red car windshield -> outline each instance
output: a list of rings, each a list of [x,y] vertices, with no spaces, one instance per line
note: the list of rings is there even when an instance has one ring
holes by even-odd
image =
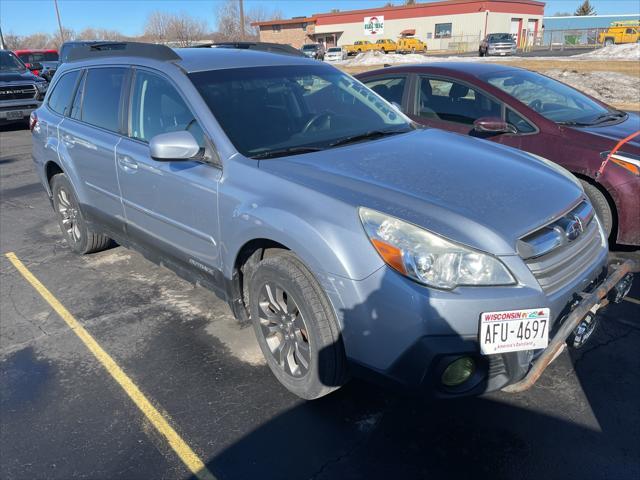
[[[568,124],[592,124],[616,111],[607,108],[576,90],[562,83],[545,76],[533,72],[521,70],[508,70],[489,73],[481,77],[486,82],[512,96],[546,118],[557,123]]]
[[[19,54],[19,58],[25,63],[37,63],[51,61],[58,61],[58,52],[33,52],[31,53],[25,53]]]

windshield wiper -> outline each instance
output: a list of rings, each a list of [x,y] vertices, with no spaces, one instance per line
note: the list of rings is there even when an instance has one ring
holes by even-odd
[[[594,119],[595,120],[591,123],[592,125],[601,123],[626,117],[627,113],[620,111],[616,111],[614,112],[610,112],[600,115]]]
[[[312,146],[296,146],[294,147],[289,147],[281,149],[269,151],[249,156],[250,158],[257,159],[261,159],[274,158],[298,154],[314,152],[320,151],[326,149],[322,147]]]
[[[618,111],[604,113],[598,116],[589,122],[582,122],[572,121],[558,122],[559,125],[572,126],[591,126],[618,119],[624,118],[628,115],[624,112]]]
[[[335,147],[357,142],[364,140],[379,138],[386,136],[405,133],[411,130],[372,130],[364,133],[345,137],[334,142],[328,145],[331,147]]]

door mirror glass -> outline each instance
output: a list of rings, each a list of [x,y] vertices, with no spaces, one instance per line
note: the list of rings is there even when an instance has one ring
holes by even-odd
[[[516,133],[516,129],[501,119],[496,117],[483,117],[474,121],[474,130],[484,133]]]
[[[150,155],[153,159],[160,161],[180,161],[196,159],[200,152],[200,147],[192,134],[187,131],[175,131],[156,135],[149,141]]]

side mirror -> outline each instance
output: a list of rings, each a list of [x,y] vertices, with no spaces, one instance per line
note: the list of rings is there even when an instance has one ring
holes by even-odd
[[[499,118],[495,117],[484,117],[478,119],[473,123],[475,131],[483,133],[492,133],[496,134],[501,133],[517,133],[516,128]]]
[[[30,63],[29,68],[29,70],[33,71],[38,70],[36,71],[40,71],[43,69],[43,65],[42,64],[38,62],[33,62],[35,63]]]
[[[154,159],[160,161],[184,161],[194,159],[200,151],[200,147],[191,133],[187,131],[175,131],[154,136],[149,142],[150,156]]]

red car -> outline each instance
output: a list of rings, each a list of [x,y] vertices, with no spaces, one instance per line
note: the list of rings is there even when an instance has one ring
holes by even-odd
[[[59,58],[57,50],[53,49],[24,49],[22,50],[15,50],[14,53],[25,65],[33,74],[42,76],[50,80],[59,65]]]
[[[421,124],[489,140],[526,151],[559,164],[579,178],[613,243],[640,246],[640,135],[629,141],[611,158],[601,176],[597,174],[603,161],[619,141],[640,130],[640,115],[619,111],[567,85],[540,74],[515,67],[483,63],[447,63],[391,67],[362,73],[357,78],[388,101],[396,104],[411,118]]]

